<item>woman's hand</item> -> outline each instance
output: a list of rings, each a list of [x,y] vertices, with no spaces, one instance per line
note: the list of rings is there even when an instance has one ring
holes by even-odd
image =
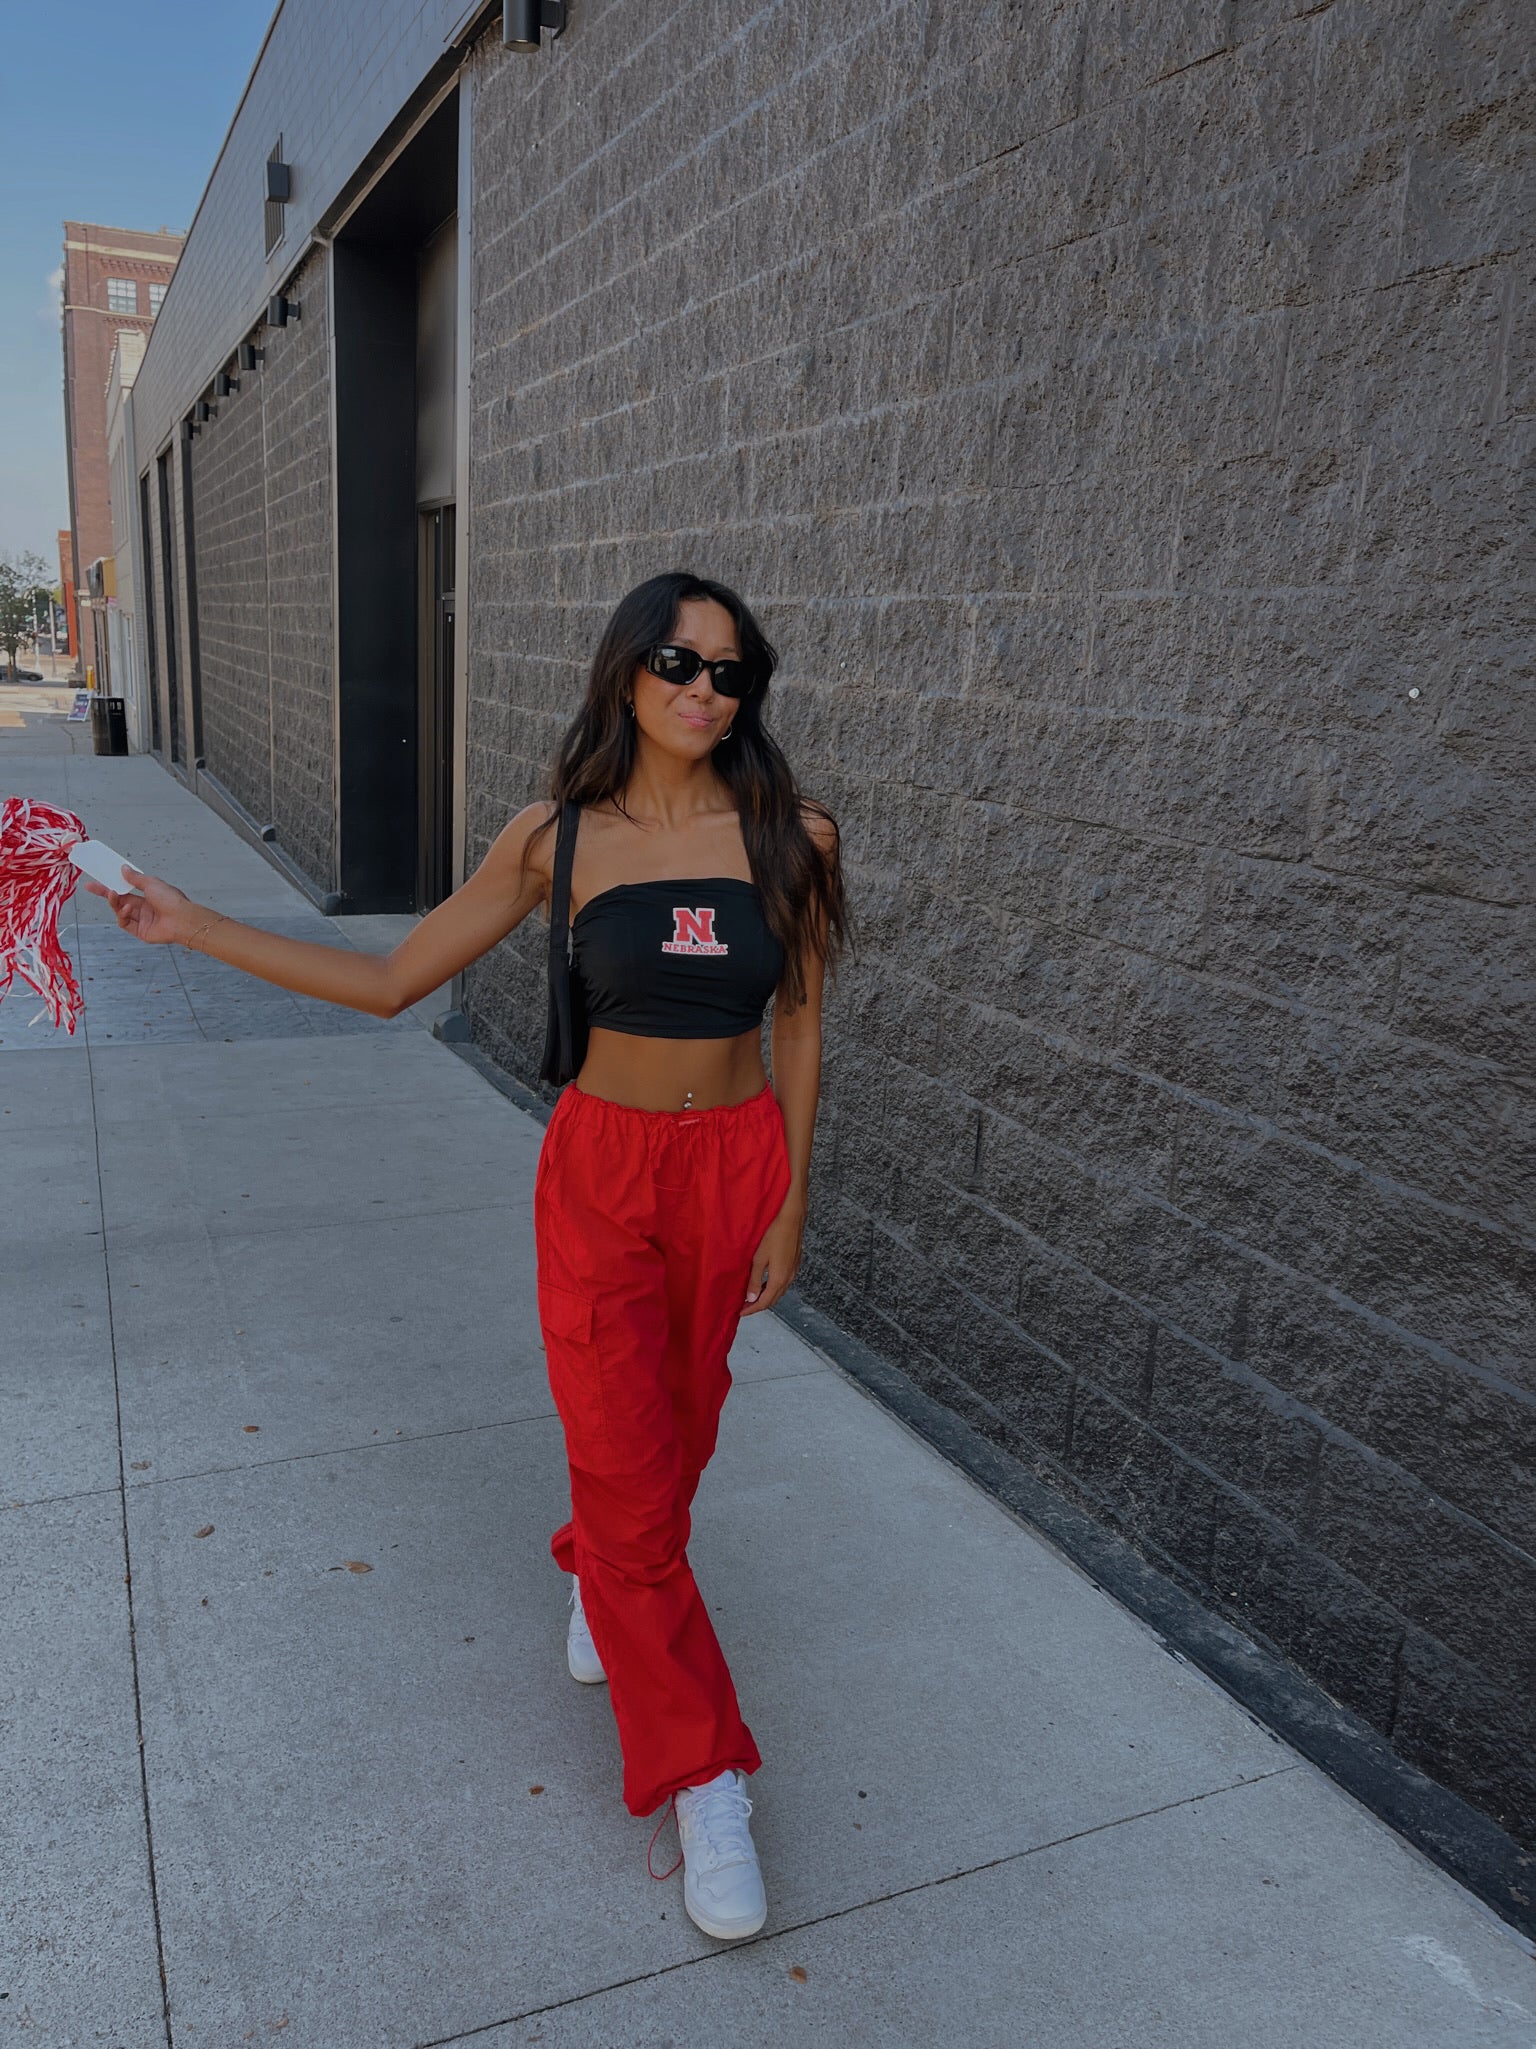
[[[124,864],[124,874],[136,884],[136,890],[115,891],[96,881],[86,878],[83,887],[89,892],[107,900],[121,929],[152,945],[178,942],[193,930],[199,906],[176,886]]]
[[[770,1308],[790,1286],[799,1265],[806,1212],[804,1202],[793,1196],[787,1199],[763,1238],[753,1258],[742,1315],[756,1313]]]

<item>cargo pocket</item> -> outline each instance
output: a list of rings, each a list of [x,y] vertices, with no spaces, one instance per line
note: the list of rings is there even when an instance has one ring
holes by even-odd
[[[540,1280],[537,1295],[550,1390],[566,1434],[568,1456],[573,1464],[596,1468],[606,1463],[609,1455],[609,1432],[603,1403],[597,1346],[594,1341],[594,1304],[578,1291]]]

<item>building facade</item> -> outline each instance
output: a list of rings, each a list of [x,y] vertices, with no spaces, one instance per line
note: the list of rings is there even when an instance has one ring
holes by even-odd
[[[111,591],[103,594],[101,620],[107,643],[106,672],[113,694],[123,697],[129,745],[132,751],[155,751],[154,702],[145,690],[138,624],[140,600],[136,585],[136,552],[133,546],[134,515],[138,494],[138,475],[128,398],[143,358],[146,336],[135,329],[119,333],[109,367],[106,395],[106,442],[113,541]]]
[[[1530,447],[1529,195],[1515,166],[1519,25],[1509,7],[943,8],[929,0],[808,9],[753,0],[572,0],[568,29],[534,56],[503,47],[498,9],[284,0],[212,178],[133,392],[144,659],[166,761],[331,910],[427,909],[477,864],[509,814],[539,791],[608,609],[640,577],[683,564],[740,587],[783,653],[770,719],[806,786],[839,815],[860,943],[828,996],[825,1092],[800,1293],[844,1331],[1509,1832],[1536,1841],[1536,1390],[1528,982],[1531,821],[1516,782],[1526,729],[1519,478]],[[475,1044],[531,1083],[543,1028],[542,933],[530,923],[462,979]]]
[[[66,456],[71,522],[72,583],[80,613],[80,643],[74,650],[81,670],[93,669],[102,683],[110,660],[104,611],[80,600],[88,591],[90,566],[114,554],[106,421],[107,390],[111,361],[120,335],[147,335],[162,304],[183,240],[163,229],[153,234],[68,220],[65,224],[62,327]]]

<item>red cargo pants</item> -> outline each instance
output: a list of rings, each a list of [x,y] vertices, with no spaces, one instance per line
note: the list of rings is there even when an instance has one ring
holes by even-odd
[[[715,1446],[719,1414],[731,1382],[726,1359],[745,1299],[753,1252],[788,1194],[791,1172],[781,1111],[769,1085],[741,1105],[656,1113],[617,1105],[570,1085],[561,1093],[543,1139],[534,1189],[539,1311],[551,1389],[565,1431],[573,1517],[552,1536],[551,1552],[563,1571],[579,1573],[584,1611],[607,1676],[623,1757],[623,1799],[631,1814],[647,1815],[681,1787],[701,1783],[731,1767],[753,1772],[761,1762],[687,1557],[693,1493]]]

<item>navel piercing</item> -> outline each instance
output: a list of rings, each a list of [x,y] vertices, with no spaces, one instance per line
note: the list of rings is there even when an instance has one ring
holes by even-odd
[[[685,1095],[683,1106],[685,1110],[691,1108],[693,1104],[693,1092],[690,1088]]]

